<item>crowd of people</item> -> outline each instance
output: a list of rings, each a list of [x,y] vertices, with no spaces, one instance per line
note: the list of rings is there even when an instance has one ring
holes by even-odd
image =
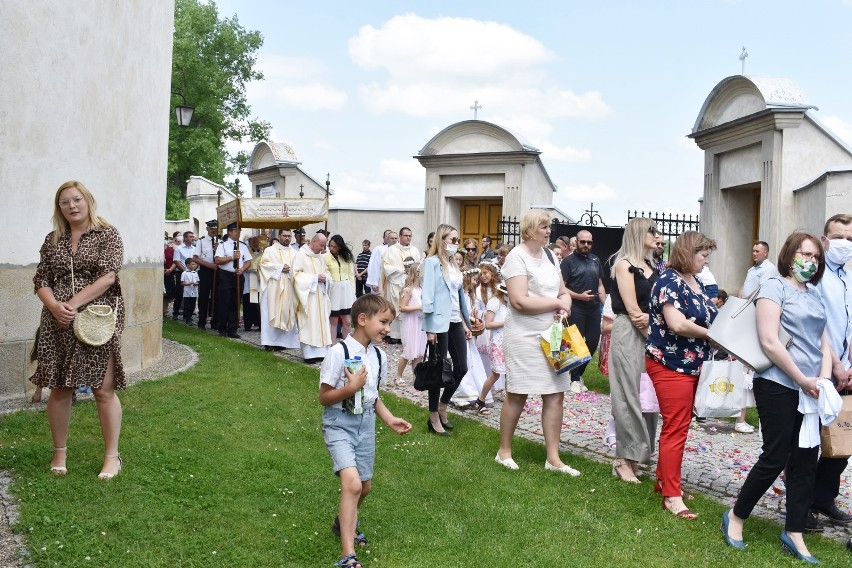
[[[402,352],[392,381],[404,387],[404,369],[421,361],[429,343],[447,365],[443,386],[428,389],[428,432],[448,438],[454,428],[447,411],[451,404],[490,415],[498,385],[506,392],[499,414],[500,437],[494,461],[511,470],[521,469],[511,453],[515,430],[529,395],[541,397],[546,470],[578,477],[581,473],[563,461],[559,451],[565,395],[584,392],[583,365],[561,374],[546,358],[541,345],[544,331],[576,324],[592,354],[601,342],[600,367],[609,378],[612,397],[613,477],[635,485],[658,447],[655,491],[662,495],[661,508],[682,520],[697,520],[682,487],[681,470],[701,367],[718,353],[707,333],[727,295],[716,284],[707,266],[717,241],[691,230],[666,243],[653,219],[635,218],[627,224],[620,249],[604,262],[592,253],[594,236],[587,230],[551,241],[551,219],[545,211],[530,210],[520,219],[521,243],[493,248],[490,237],[461,240],[457,228],[441,223],[418,250],[411,229],[386,230],[378,247],[365,240],[357,256],[341,236],[287,229],[241,242],[239,226],[229,225],[220,239],[216,221],[207,222],[207,235],[197,239],[191,231],[165,238],[164,311],[202,329],[208,323],[223,336],[236,337],[241,304],[245,330],[257,325],[266,349],[300,349],[306,363],[319,362],[323,435],[341,486],[339,514],[331,528],[343,539],[340,566],[360,567],[354,547],[368,543],[357,522],[357,511],[372,486],[376,415],[400,435],[413,429],[409,422],[393,415],[380,399],[380,387],[389,380],[388,357],[376,344],[401,342]],[[745,549],[743,526],[761,496],[783,473],[787,504],[781,548],[801,560],[814,562],[802,534],[822,529],[817,513],[836,523],[852,524],[852,516],[835,505],[847,459],[820,456],[818,445],[805,444],[802,406],[828,388],[843,391],[852,387],[852,280],[843,267],[852,260],[852,214],[828,218],[821,237],[798,230],[789,235],[772,264],[767,243],[759,241],[752,248],[753,262],[737,295],[755,301],[758,339],[772,366],[750,378],[764,447],[731,509],[723,514],[720,527],[727,545]],[[123,252],[119,232],[96,212],[95,197],[79,182],[66,182],[55,192],[54,229],[44,240],[33,287],[43,306],[34,354],[37,364],[33,384],[51,389],[47,411],[54,447],[50,470],[57,475],[67,474],[67,442],[72,394],[77,386],[93,389],[105,444],[100,479],[110,479],[120,472],[121,403],[114,392],[126,387],[120,347],[124,313],[119,277]],[[111,337],[98,345],[84,343],[73,329],[80,311],[91,305],[108,305],[117,321]],[[650,387],[659,409],[650,412],[641,399]],[[782,328],[793,338],[788,347],[778,339]],[[608,295],[604,285],[604,270],[613,281]],[[658,414],[663,418],[657,441]]]

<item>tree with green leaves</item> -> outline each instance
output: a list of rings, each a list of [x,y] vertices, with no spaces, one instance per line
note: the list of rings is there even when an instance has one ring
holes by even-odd
[[[170,121],[166,218],[187,218],[186,183],[190,175],[198,175],[236,190],[235,185],[225,181],[226,176],[244,173],[248,157],[244,151],[231,156],[226,147],[226,141],[260,141],[268,138],[271,124],[253,117],[245,95],[246,83],[263,79],[262,73],[255,69],[256,53],[263,43],[261,32],[245,30],[236,17],[220,19],[215,3],[196,0],[175,0],[175,11],[172,75],[172,91]],[[189,128],[178,126],[174,111],[175,106],[182,104],[196,108]]]

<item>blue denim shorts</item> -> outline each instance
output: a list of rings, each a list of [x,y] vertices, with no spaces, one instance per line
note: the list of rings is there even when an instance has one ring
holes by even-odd
[[[353,414],[341,408],[329,406],[325,407],[322,418],[322,429],[324,440],[332,459],[334,474],[339,475],[340,470],[349,467],[356,467],[361,480],[366,481],[372,479],[375,456],[375,444],[376,436],[375,425],[376,421],[374,407],[365,407],[363,414]]]

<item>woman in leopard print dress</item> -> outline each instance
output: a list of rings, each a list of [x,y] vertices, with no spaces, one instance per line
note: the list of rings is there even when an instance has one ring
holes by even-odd
[[[87,386],[92,388],[96,400],[105,447],[105,457],[99,478],[110,479],[120,471],[121,467],[118,445],[123,410],[115,391],[127,387],[121,359],[121,337],[124,324],[124,308],[118,274],[123,262],[123,245],[118,231],[96,214],[96,203],[90,192],[80,182],[69,181],[59,187],[54,200],[53,231],[47,235],[40,251],[40,260],[34,279],[35,292],[44,305],[42,310],[36,350],[37,368],[31,380],[35,385],[51,388],[47,411],[54,447],[51,471],[59,476],[66,473],[67,438],[71,412],[72,395],[76,387]],[[96,347],[85,345],[76,339],[72,327],[76,314],[91,303],[110,305],[118,317],[115,333],[107,343]]]

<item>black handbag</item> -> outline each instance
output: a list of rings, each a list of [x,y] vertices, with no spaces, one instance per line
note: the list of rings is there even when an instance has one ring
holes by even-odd
[[[438,359],[435,346],[428,342],[425,350],[423,360],[417,364],[414,370],[415,378],[413,386],[415,390],[422,391],[444,387],[443,376],[443,371],[444,367],[443,362]]]

